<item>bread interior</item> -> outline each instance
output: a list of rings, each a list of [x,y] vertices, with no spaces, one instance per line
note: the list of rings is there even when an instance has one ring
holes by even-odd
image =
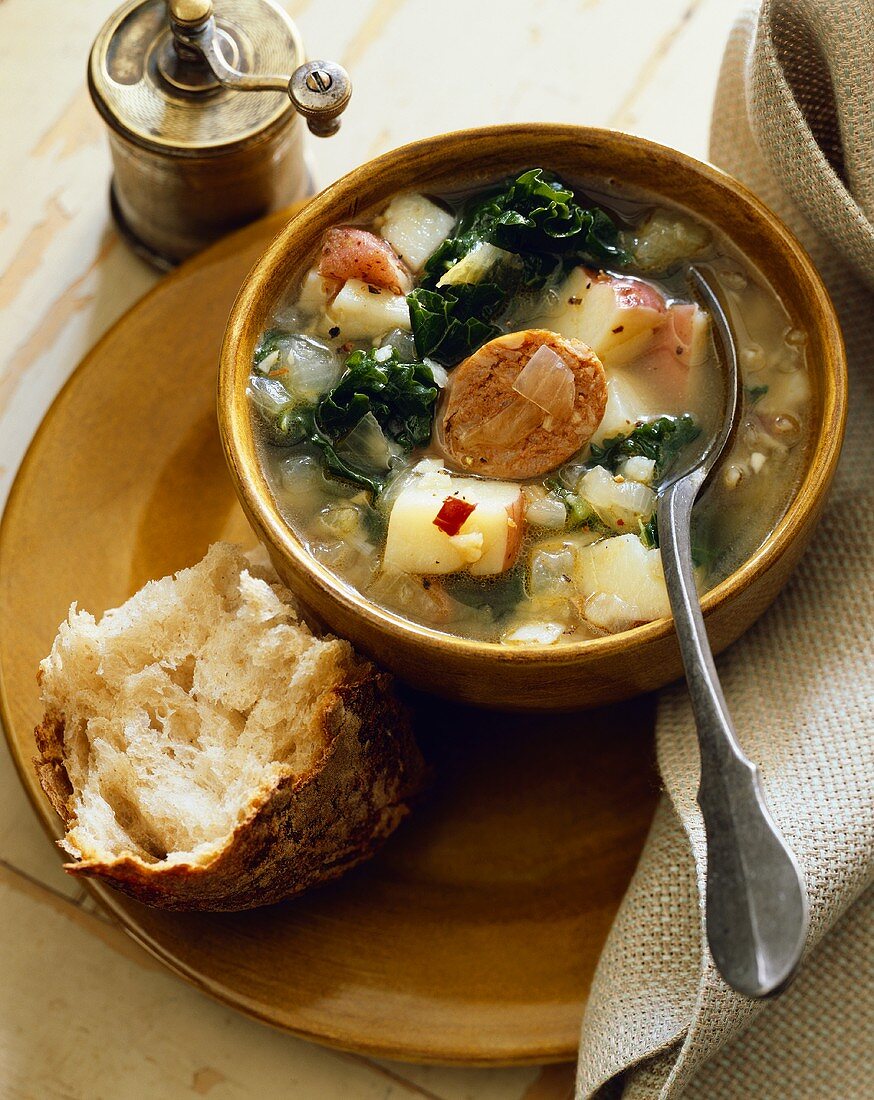
[[[326,734],[316,711],[326,691],[348,676],[352,650],[345,641],[316,639],[298,619],[290,595],[277,581],[269,566],[252,565],[237,548],[217,543],[199,565],[148,585],[119,608],[107,612],[100,620],[73,607],[41,669],[43,696],[48,712],[64,717],[64,760],[72,787],[72,821],[63,846],[78,858],[108,860],[130,853],[151,864],[207,861],[279,776],[305,774],[325,751]]]

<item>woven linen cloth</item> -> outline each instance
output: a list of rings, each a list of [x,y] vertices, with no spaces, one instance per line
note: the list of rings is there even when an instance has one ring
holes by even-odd
[[[802,864],[811,905],[811,925],[803,966],[794,984],[778,999],[755,1003],[734,992],[720,979],[706,945],[703,905],[706,864],[703,826],[696,800],[698,759],[692,718],[684,688],[671,688],[660,700],[655,738],[665,790],[644,851],[599,963],[582,1027],[576,1097],[639,1100],[682,1096],[702,1100],[857,1100],[874,1096],[874,648],[872,549],[874,542],[874,68],[874,2],[868,0],[765,0],[742,13],[730,37],[719,80],[711,137],[711,160],[745,182],[795,230],[822,273],[841,318],[850,364],[850,411],[844,452],[824,516],[800,567],[769,613],[717,662],[743,748],[759,763],[769,807]]]

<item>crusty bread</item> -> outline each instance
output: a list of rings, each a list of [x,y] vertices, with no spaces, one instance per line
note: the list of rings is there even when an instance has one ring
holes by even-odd
[[[422,782],[423,765],[405,714],[391,693],[390,680],[358,657],[345,640],[316,637],[298,617],[292,597],[267,563],[257,564],[232,545],[216,544],[198,565],[150,584],[99,621],[73,606],[38,674],[46,713],[36,732],[39,781],[68,829],[61,846],[77,860],[65,867],[71,874],[96,876],[145,903],[175,909],[234,910],[274,902],[333,878],[371,855],[408,812],[408,800]]]

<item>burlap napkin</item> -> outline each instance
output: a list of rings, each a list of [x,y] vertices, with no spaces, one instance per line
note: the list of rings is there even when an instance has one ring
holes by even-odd
[[[671,689],[659,703],[657,754],[666,790],[644,853],[600,961],[582,1029],[577,1096],[634,1100],[680,1096],[710,1100],[857,1100],[874,1095],[874,891],[870,889],[874,861],[874,626],[871,558],[874,545],[874,227],[874,5],[871,0],[766,0],[743,14],[732,32],[723,64],[713,119],[711,159],[752,187],[799,235],[821,269],[842,319],[850,360],[850,414],[844,454],[826,513],[796,576],[764,619],[717,663],[744,747],[761,766],[768,803],[803,865],[811,903],[811,929],[804,966],[794,985],[778,1000],[755,1004],[729,990],[714,969],[703,932],[705,852],[701,818],[696,804],[697,750],[684,689]]]

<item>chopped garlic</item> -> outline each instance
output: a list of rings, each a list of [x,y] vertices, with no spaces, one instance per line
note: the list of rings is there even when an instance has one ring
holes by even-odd
[[[278,349],[270,353],[254,367],[255,371],[263,375],[267,375],[271,371],[278,365],[280,358],[280,353]]]

